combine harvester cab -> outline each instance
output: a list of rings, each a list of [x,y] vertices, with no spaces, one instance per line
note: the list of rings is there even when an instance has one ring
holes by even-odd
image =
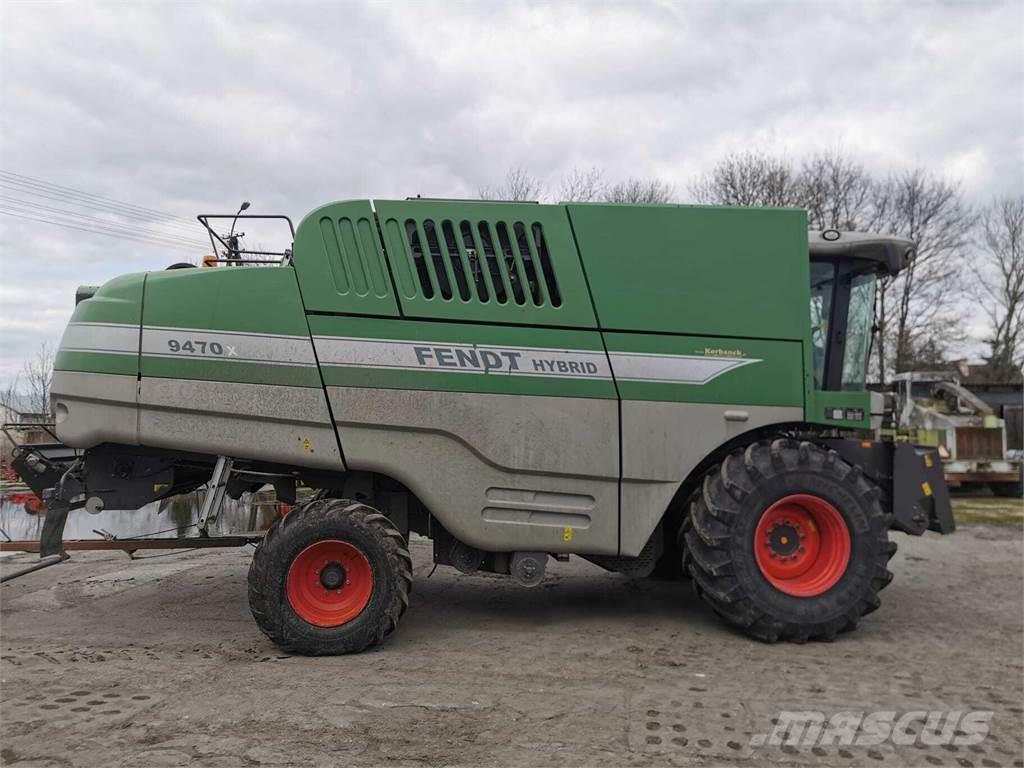
[[[208,485],[199,527],[203,533],[225,497],[270,484],[291,504],[300,486],[317,493],[277,523],[260,543],[250,571],[249,600],[260,628],[284,649],[311,654],[358,651],[391,633],[408,604],[412,575],[406,543],[411,531],[433,538],[435,563],[508,574],[526,586],[541,581],[548,558],[576,554],[625,575],[690,575],[700,595],[723,617],[761,640],[833,638],[876,607],[894,549],[888,530],[952,532],[952,514],[936,451],[878,440],[885,398],[865,391],[876,278],[902,269],[913,255],[909,241],[854,233],[807,233],[801,210],[575,204],[551,205],[418,200],[336,202],[309,213],[294,235],[294,251],[271,268],[176,269],[117,278],[80,301],[60,347],[52,390],[57,434],[83,454],[37,482],[49,503],[41,554],[59,555],[64,520],[71,509],[129,508]],[[21,456],[21,473],[31,485],[33,455]]]

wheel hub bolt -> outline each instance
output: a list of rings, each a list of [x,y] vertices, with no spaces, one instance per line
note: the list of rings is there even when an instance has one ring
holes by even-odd
[[[325,564],[319,575],[321,585],[327,590],[335,590],[340,588],[345,582],[345,572],[339,562]]]

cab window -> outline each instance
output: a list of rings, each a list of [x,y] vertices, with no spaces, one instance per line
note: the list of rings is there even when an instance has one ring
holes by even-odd
[[[811,338],[815,383],[815,389],[823,389],[824,373],[832,307],[832,300],[835,275],[835,265],[827,262],[812,262],[810,266],[811,281],[810,292],[810,308]]]
[[[846,338],[841,382],[843,390],[864,390],[873,330],[874,304],[876,277],[872,272],[853,276],[850,282],[849,306],[847,316]]]

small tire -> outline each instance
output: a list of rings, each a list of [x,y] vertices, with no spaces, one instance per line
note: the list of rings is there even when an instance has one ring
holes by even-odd
[[[853,629],[861,617],[880,607],[878,594],[893,578],[885,566],[897,549],[887,536],[891,518],[880,505],[881,490],[835,453],[808,442],[779,439],[754,443],[730,455],[704,478],[702,492],[695,497],[690,510],[691,529],[685,533],[689,567],[697,593],[716,613],[746,633],[766,642],[832,640],[839,633]],[[804,530],[811,537],[805,557],[809,568],[817,568],[820,557],[834,557],[835,562],[824,562],[817,579],[811,579],[812,571],[801,572],[792,583],[779,579],[777,562],[767,565],[768,554],[757,555],[755,547],[793,546],[786,538],[774,539],[763,525],[779,504],[797,503],[788,500],[806,500],[811,510],[819,508],[826,513],[825,526],[805,521]],[[791,537],[804,553],[804,536]],[[819,551],[811,547],[812,542],[822,544]]]
[[[306,655],[334,655],[358,652],[377,644],[391,633],[408,607],[412,578],[412,561],[404,538],[387,517],[366,504],[342,499],[318,499],[296,508],[273,526],[255,551],[248,574],[248,595],[251,612],[260,630],[285,652]],[[326,567],[318,567],[322,558]]]

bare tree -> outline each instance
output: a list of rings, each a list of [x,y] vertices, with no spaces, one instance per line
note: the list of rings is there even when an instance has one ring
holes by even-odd
[[[871,231],[878,228],[879,221],[885,211],[885,197],[878,194],[878,184],[860,163],[838,152],[816,154],[804,161],[797,181],[794,196],[808,211],[808,228],[815,230],[834,229],[852,231]]]
[[[674,199],[674,190],[671,185],[656,179],[645,179],[630,178],[606,187],[603,191],[603,197],[605,201],[610,202],[639,204],[639,203],[658,204],[671,203]]]
[[[702,177],[690,186],[690,193],[696,202],[715,205],[740,206],[802,206],[803,200],[799,176],[786,160],[757,150],[744,153],[729,155],[717,164],[710,173]]]
[[[477,191],[481,200],[532,201],[539,200],[545,196],[546,190],[544,183],[521,167],[513,167],[508,170],[504,183],[496,188],[488,186],[482,187]]]
[[[976,280],[975,295],[988,318],[989,330],[985,343],[990,347],[987,359],[993,382],[1020,381],[1024,342],[1024,196],[1018,195],[994,199],[981,213],[979,218],[980,242],[982,257],[976,265]]]
[[[561,202],[577,202],[601,200],[608,202],[635,203],[668,203],[674,200],[674,190],[671,185],[656,179],[631,178],[612,184],[604,183],[604,171],[596,167],[583,170],[575,168],[561,180],[557,194]],[[478,191],[480,198],[486,200],[533,201],[549,199],[545,182],[520,167],[513,167],[507,173],[503,184],[497,187],[483,186]]]
[[[561,180],[558,196],[559,200],[565,202],[586,202],[600,199],[604,188],[603,171],[595,166],[585,170],[575,168]]]
[[[16,377],[0,390],[0,423],[15,421],[18,410],[19,392],[18,377]],[[8,433],[0,433],[0,467],[3,471],[3,479],[7,479],[8,463],[11,458],[11,454],[16,444]]]
[[[49,395],[55,355],[51,346],[44,342],[37,350],[34,357],[24,362],[22,372],[17,375],[0,390],[0,422],[11,421],[22,424],[22,416],[26,415],[47,420],[50,413]],[[0,437],[0,459],[5,465],[10,458],[11,451],[16,444],[7,433]]]
[[[20,408],[22,399],[20,395],[20,376],[15,374],[15,377],[4,386],[0,391],[0,419],[5,420],[12,418],[14,414],[18,412]]]
[[[932,365],[947,345],[963,337],[961,318],[955,308],[955,298],[963,293],[962,277],[975,216],[964,201],[958,184],[938,178],[923,169],[914,169],[893,175],[876,190],[879,225],[886,232],[908,238],[916,244],[917,257],[892,281],[884,284],[880,293],[879,331],[881,340],[888,339],[893,346],[892,367],[897,371],[909,370],[919,365]],[[888,361],[883,344],[879,344],[880,370],[883,380]]]
[[[38,348],[33,358],[25,361],[22,374],[24,378],[24,393],[28,409],[34,414],[50,414],[50,389],[52,378],[55,355],[51,345],[47,342],[43,342]]]

